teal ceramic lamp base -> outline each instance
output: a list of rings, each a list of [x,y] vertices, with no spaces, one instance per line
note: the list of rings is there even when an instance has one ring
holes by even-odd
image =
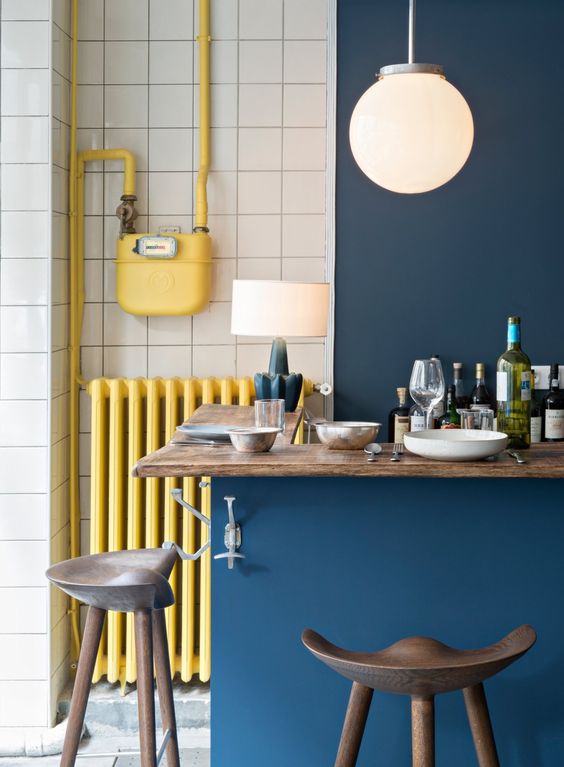
[[[303,383],[303,375],[289,372],[286,342],[283,338],[275,338],[272,343],[271,353],[268,373],[255,373],[254,380],[257,399],[285,399],[285,412],[293,412],[297,407]]]

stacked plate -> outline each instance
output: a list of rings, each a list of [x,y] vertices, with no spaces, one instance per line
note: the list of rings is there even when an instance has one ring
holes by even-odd
[[[238,428],[236,425],[206,424],[182,424],[177,427],[177,430],[185,435],[189,439],[196,441],[201,441],[220,442],[228,444],[230,443],[229,431]]]

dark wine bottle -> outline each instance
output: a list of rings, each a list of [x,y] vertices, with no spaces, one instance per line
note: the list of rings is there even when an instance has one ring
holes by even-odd
[[[447,389],[447,407],[446,411],[437,421],[437,427],[440,429],[447,429],[460,428],[461,419],[457,409],[456,394],[455,385],[449,385]]]
[[[540,443],[542,439],[542,409],[541,405],[535,397],[535,390],[536,386],[535,375],[535,371],[531,368],[531,402],[530,421],[531,443]]]
[[[550,390],[543,400],[543,435],[544,441],[564,441],[564,393],[559,387],[559,368],[558,364],[552,364],[550,374]]]
[[[529,448],[530,442],[530,387],[531,367],[529,357],[521,350],[520,317],[513,316],[508,318],[507,350],[499,357],[497,365],[497,430],[508,435],[508,447],[515,449]]]
[[[419,405],[415,403],[409,410],[410,426],[409,431],[412,432],[422,431],[426,429],[426,423],[425,414],[423,408]]]
[[[485,367],[484,363],[476,363],[476,368],[475,373],[476,377],[476,381],[471,393],[471,405],[472,409],[478,409],[491,408],[491,398],[485,383]]]
[[[410,425],[409,413],[410,409],[406,404],[407,393],[407,389],[403,387],[396,388],[399,405],[392,409],[389,414],[388,421],[388,441],[392,443],[403,443],[403,435],[409,431]]]
[[[453,362],[453,370],[456,404],[457,408],[465,409],[469,407],[470,403],[470,398],[464,393],[463,372],[463,364],[460,362]]]

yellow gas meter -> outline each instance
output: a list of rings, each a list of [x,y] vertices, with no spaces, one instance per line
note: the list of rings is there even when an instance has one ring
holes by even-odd
[[[191,315],[202,311],[209,303],[211,287],[211,238],[207,232],[201,231],[185,234],[175,231],[174,233],[164,232],[157,234],[124,234],[117,242],[117,297],[119,305],[127,312],[136,315],[154,316],[167,315]]]

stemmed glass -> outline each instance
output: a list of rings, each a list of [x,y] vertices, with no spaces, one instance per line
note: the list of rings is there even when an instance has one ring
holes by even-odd
[[[432,429],[433,409],[444,396],[445,388],[445,382],[440,360],[436,358],[426,359],[415,360],[412,371],[409,388],[411,396],[416,403],[420,405],[425,414],[426,422],[426,429]]]

